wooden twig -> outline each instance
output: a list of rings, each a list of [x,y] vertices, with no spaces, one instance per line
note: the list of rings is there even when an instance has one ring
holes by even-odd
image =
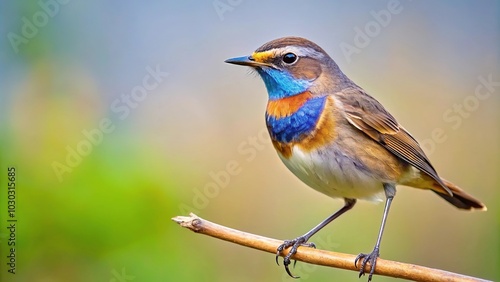
[[[171,219],[183,227],[187,228],[195,232],[207,235],[230,242],[275,254],[277,248],[283,241],[278,240],[240,231],[216,224],[201,218],[192,213],[188,216],[178,216]],[[417,281],[454,281],[458,282],[473,281],[489,281],[481,279],[436,269],[416,265],[381,259],[379,258],[376,265],[375,274]],[[359,268],[355,268],[354,261],[355,255],[327,251],[312,248],[302,247],[299,250],[292,258],[299,261],[320,265],[350,270],[359,272]],[[282,255],[287,255],[286,249]]]

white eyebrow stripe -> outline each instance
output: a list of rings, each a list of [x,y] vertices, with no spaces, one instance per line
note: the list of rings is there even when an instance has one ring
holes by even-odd
[[[275,48],[268,50],[270,51],[279,54],[283,55],[287,53],[293,53],[300,57],[312,57],[317,59],[321,59],[325,56],[321,53],[309,47],[295,46],[291,45],[293,46],[288,46],[280,48]]]

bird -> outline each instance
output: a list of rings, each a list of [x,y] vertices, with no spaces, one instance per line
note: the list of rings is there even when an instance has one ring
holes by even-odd
[[[401,185],[431,191],[459,209],[466,210],[487,210],[485,205],[453,183],[440,177],[417,141],[378,101],[345,75],[334,60],[317,44],[305,38],[290,36],[276,39],[264,44],[250,55],[224,60],[230,64],[247,66],[258,73],[265,85],[268,95],[265,117],[266,125],[273,145],[285,166],[306,185],[330,197],[343,199],[345,205],[305,234],[292,240],[286,240],[277,248],[276,263],[285,249],[291,248],[283,258],[284,267],[289,276],[296,278],[289,269],[292,257],[300,246],[316,247],[308,240],[317,232],[338,217],[354,207],[358,200],[383,201],[385,195],[385,204],[378,236],[372,252],[359,254],[354,261],[356,268],[360,262],[359,277],[365,274],[365,266],[369,266],[368,282],[372,280],[380,250],[380,246],[390,207],[396,193],[396,186]]]

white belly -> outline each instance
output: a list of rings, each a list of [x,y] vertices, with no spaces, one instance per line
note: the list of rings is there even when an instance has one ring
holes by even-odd
[[[294,146],[291,157],[287,159],[278,154],[286,166],[300,179],[309,186],[322,193],[334,198],[341,198],[362,199],[374,201],[381,201],[385,198],[384,195],[383,183],[375,178],[367,171],[359,168],[362,166],[354,160],[331,147],[327,150],[322,151],[318,150],[306,153],[297,147],[299,146]]]

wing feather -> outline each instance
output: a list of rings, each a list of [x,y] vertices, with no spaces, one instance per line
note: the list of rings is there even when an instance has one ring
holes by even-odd
[[[380,103],[359,88],[351,88],[335,95],[342,103],[345,111],[347,120],[355,127],[363,132],[376,141],[394,155],[404,160],[426,174],[437,182],[451,197],[453,194],[443,182],[416,140],[412,137]]]

